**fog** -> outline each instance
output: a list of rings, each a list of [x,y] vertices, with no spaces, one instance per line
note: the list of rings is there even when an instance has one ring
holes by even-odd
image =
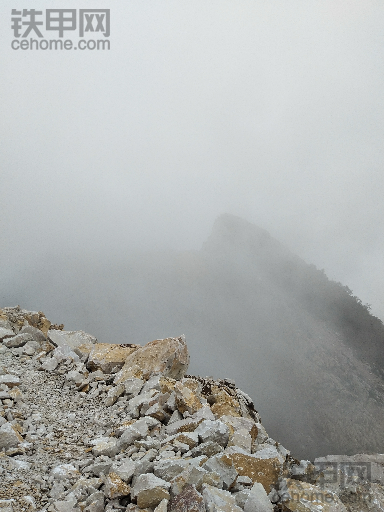
[[[224,212],[235,214],[267,230],[302,259],[324,269],[329,277],[349,286],[363,302],[371,304],[373,314],[384,320],[383,228],[384,156],[384,6],[380,0],[211,1],[159,0],[94,0],[92,8],[111,8],[111,51],[12,50],[11,9],[24,7],[6,0],[0,5],[0,166],[0,261],[1,305],[15,305],[43,311],[55,321],[64,322],[67,328],[82,328],[81,317],[93,318],[90,306],[96,304],[84,281],[75,302],[84,309],[75,313],[71,305],[77,278],[86,275],[76,261],[88,262],[90,284],[99,275],[135,254],[199,250],[211,231],[214,220]],[[71,286],[60,285],[60,297],[55,292],[52,271],[71,279]],[[36,0],[29,9],[63,8],[62,2]],[[65,7],[78,9],[85,7],[75,0],[67,0]],[[142,315],[143,337],[151,335],[146,329],[147,316]],[[109,288],[111,299],[120,277]],[[143,293],[137,280],[137,296]]]

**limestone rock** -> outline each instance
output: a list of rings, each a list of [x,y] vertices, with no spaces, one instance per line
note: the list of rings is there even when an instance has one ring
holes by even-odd
[[[213,456],[208,459],[202,467],[208,471],[213,472],[218,474],[220,478],[220,482],[219,486],[225,489],[230,489],[234,484],[238,475],[236,468],[233,463],[232,459],[224,453]]]
[[[97,343],[92,346],[89,355],[87,365],[88,368],[93,371],[98,370],[108,374],[115,368],[121,369],[123,366],[128,356],[134,352],[140,346],[136,345],[120,345],[104,343]]]
[[[227,445],[229,437],[229,429],[225,423],[218,421],[205,420],[196,428],[195,433],[198,434],[199,438],[202,443],[209,442],[207,441],[215,442],[224,447]]]
[[[0,427],[0,450],[6,450],[13,447],[16,447],[18,444],[23,442],[23,439],[11,423],[7,422]]]
[[[253,454],[249,454],[240,448],[236,447],[230,447],[226,449],[225,457],[231,460],[236,470],[239,475],[249,477],[253,483],[261,483],[268,494],[271,490],[271,486],[277,485],[278,480],[282,473],[284,460],[278,452],[275,447],[268,445],[269,446]]]
[[[4,384],[10,388],[20,385],[21,382],[19,377],[16,376],[12,374],[6,374],[4,375],[0,375],[0,385],[3,384]]]
[[[129,483],[135,471],[136,467],[136,463],[130,459],[126,458],[119,461],[114,462],[111,468],[111,472],[115,474],[125,482]]]
[[[1,325],[0,326],[0,341],[3,341],[8,338],[14,337],[15,335],[14,331],[11,328],[11,327],[8,328]]]
[[[120,498],[129,495],[131,490],[130,486],[126,483],[115,473],[109,473],[105,480],[105,493],[107,497],[111,499]]]
[[[131,494],[133,498],[137,498],[137,505],[141,508],[152,507],[156,507],[162,500],[171,498],[168,490],[171,484],[152,474],[144,474],[139,476],[138,476]]]
[[[171,499],[169,506],[169,512],[205,512],[205,507],[204,500],[202,496],[196,489],[193,485],[187,484],[184,488],[181,493]]]
[[[245,502],[244,507],[244,512],[273,512],[273,507],[263,486],[259,483],[255,483],[251,489],[248,498]]]
[[[188,413],[193,414],[202,407],[202,403],[195,392],[185,385],[180,382],[176,382],[174,388],[176,404],[180,413],[190,412]]]
[[[15,336],[8,338],[6,338],[3,342],[4,345],[9,348],[16,348],[24,346],[28,341],[32,341],[33,339],[32,335],[28,333],[23,333],[25,334],[19,334]]]
[[[137,367],[142,370],[142,375],[146,380],[155,373],[162,373],[163,376],[181,380],[187,370],[189,363],[189,356],[187,347],[184,336],[177,338],[169,338],[153,341],[138,349],[128,357],[123,367],[117,375],[116,383],[124,382],[128,378],[137,377]]]
[[[121,450],[125,449],[135,441],[144,437],[148,435],[149,431],[148,424],[142,419],[133,423],[126,428],[122,434],[119,440],[119,446]]]
[[[211,407],[211,409],[216,418],[219,418],[224,415],[238,416],[239,417],[241,416],[240,411],[240,405],[238,401],[233,397],[225,390],[217,386],[212,386],[212,396],[214,400],[214,403]]]
[[[114,456],[120,451],[120,447],[117,439],[108,437],[101,437],[90,441],[93,446],[92,453],[96,457],[103,455],[110,457]]]
[[[242,509],[238,507],[236,503],[235,498],[230,492],[224,490],[218,489],[209,485],[204,485],[203,488],[203,492],[202,492],[205,505],[207,511],[212,512],[242,512]]]
[[[167,512],[168,510],[168,506],[169,500],[165,499],[163,499],[160,503],[155,509],[154,512]]]
[[[144,380],[136,378],[130,378],[126,380],[123,383],[125,387],[125,392],[127,395],[131,395],[136,396],[140,393],[144,385]]]
[[[82,331],[72,331],[52,330],[48,330],[48,337],[56,347],[60,347],[65,345],[70,347],[73,350],[82,345],[93,345],[97,343],[97,339],[93,336]]]
[[[47,339],[43,332],[39,329],[31,325],[24,325],[21,329],[19,333],[20,334],[22,334],[27,333],[32,335],[33,340],[40,342],[44,342],[48,340]]]
[[[97,491],[93,493],[86,499],[85,506],[83,512],[104,512],[104,493],[99,491]]]

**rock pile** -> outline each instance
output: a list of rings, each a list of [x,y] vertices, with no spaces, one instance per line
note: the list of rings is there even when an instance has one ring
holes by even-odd
[[[288,450],[268,436],[250,397],[228,379],[217,380],[187,375],[189,356],[184,336],[153,341],[144,345],[101,344],[92,336],[81,331],[64,331],[63,326],[51,325],[42,313],[28,312],[17,307],[0,309],[0,511],[97,512],[120,510],[131,512],[186,512],[270,512],[274,511],[320,512],[384,510],[383,474],[384,456],[361,456],[354,459],[331,457],[312,462],[295,460]],[[336,468],[333,479],[326,478],[332,468]],[[350,470],[352,466],[361,470],[353,475]]]

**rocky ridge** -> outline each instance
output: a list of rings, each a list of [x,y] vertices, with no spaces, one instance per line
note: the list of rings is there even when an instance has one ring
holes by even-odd
[[[5,512],[25,511],[72,512],[110,512],[114,510],[160,512],[204,511],[209,512],[256,512],[289,511],[296,512],[384,511],[384,455],[329,456],[315,461],[296,460],[286,448],[268,436],[251,398],[229,379],[215,379],[188,375],[189,354],[184,336],[153,341],[143,346],[99,343],[95,337],[82,331],[64,331],[62,325],[51,325],[43,313],[26,311],[17,307],[0,309],[0,511]]]

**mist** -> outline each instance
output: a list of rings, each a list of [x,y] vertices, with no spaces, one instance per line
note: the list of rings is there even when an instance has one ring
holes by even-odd
[[[242,217],[262,228],[304,260],[324,270],[328,277],[347,285],[378,318],[384,320],[383,219],[384,53],[384,7],[380,1],[357,0],[287,1],[188,1],[96,0],[91,6],[111,9],[111,51],[12,51],[11,8],[20,7],[5,0],[0,7],[0,105],[0,189],[1,193],[0,292],[1,305],[16,305],[45,312],[52,321],[63,322],[67,329],[87,329],[104,341],[129,342],[140,343],[184,332],[198,363],[192,369],[197,373],[241,373],[249,347],[239,344],[240,359],[214,358],[220,344],[216,320],[227,316],[231,295],[224,287],[220,296],[193,297],[194,287],[184,289],[184,304],[197,303],[203,312],[208,299],[216,312],[212,329],[204,333],[196,325],[197,317],[175,316],[169,302],[161,300],[177,255],[200,251],[217,217],[225,212]],[[36,0],[32,8],[62,7],[59,3]],[[274,350],[281,358],[288,348],[279,337]],[[157,296],[149,285],[148,268],[153,268]],[[65,8],[82,8],[75,0],[67,0]],[[208,347],[210,358],[201,357],[202,347]],[[127,323],[127,307],[135,312]],[[249,378],[239,382],[246,392]],[[273,386],[273,392],[284,383],[284,378]],[[273,301],[267,318],[273,320]],[[182,310],[183,295],[177,296]],[[261,342],[263,335],[252,333]]]

